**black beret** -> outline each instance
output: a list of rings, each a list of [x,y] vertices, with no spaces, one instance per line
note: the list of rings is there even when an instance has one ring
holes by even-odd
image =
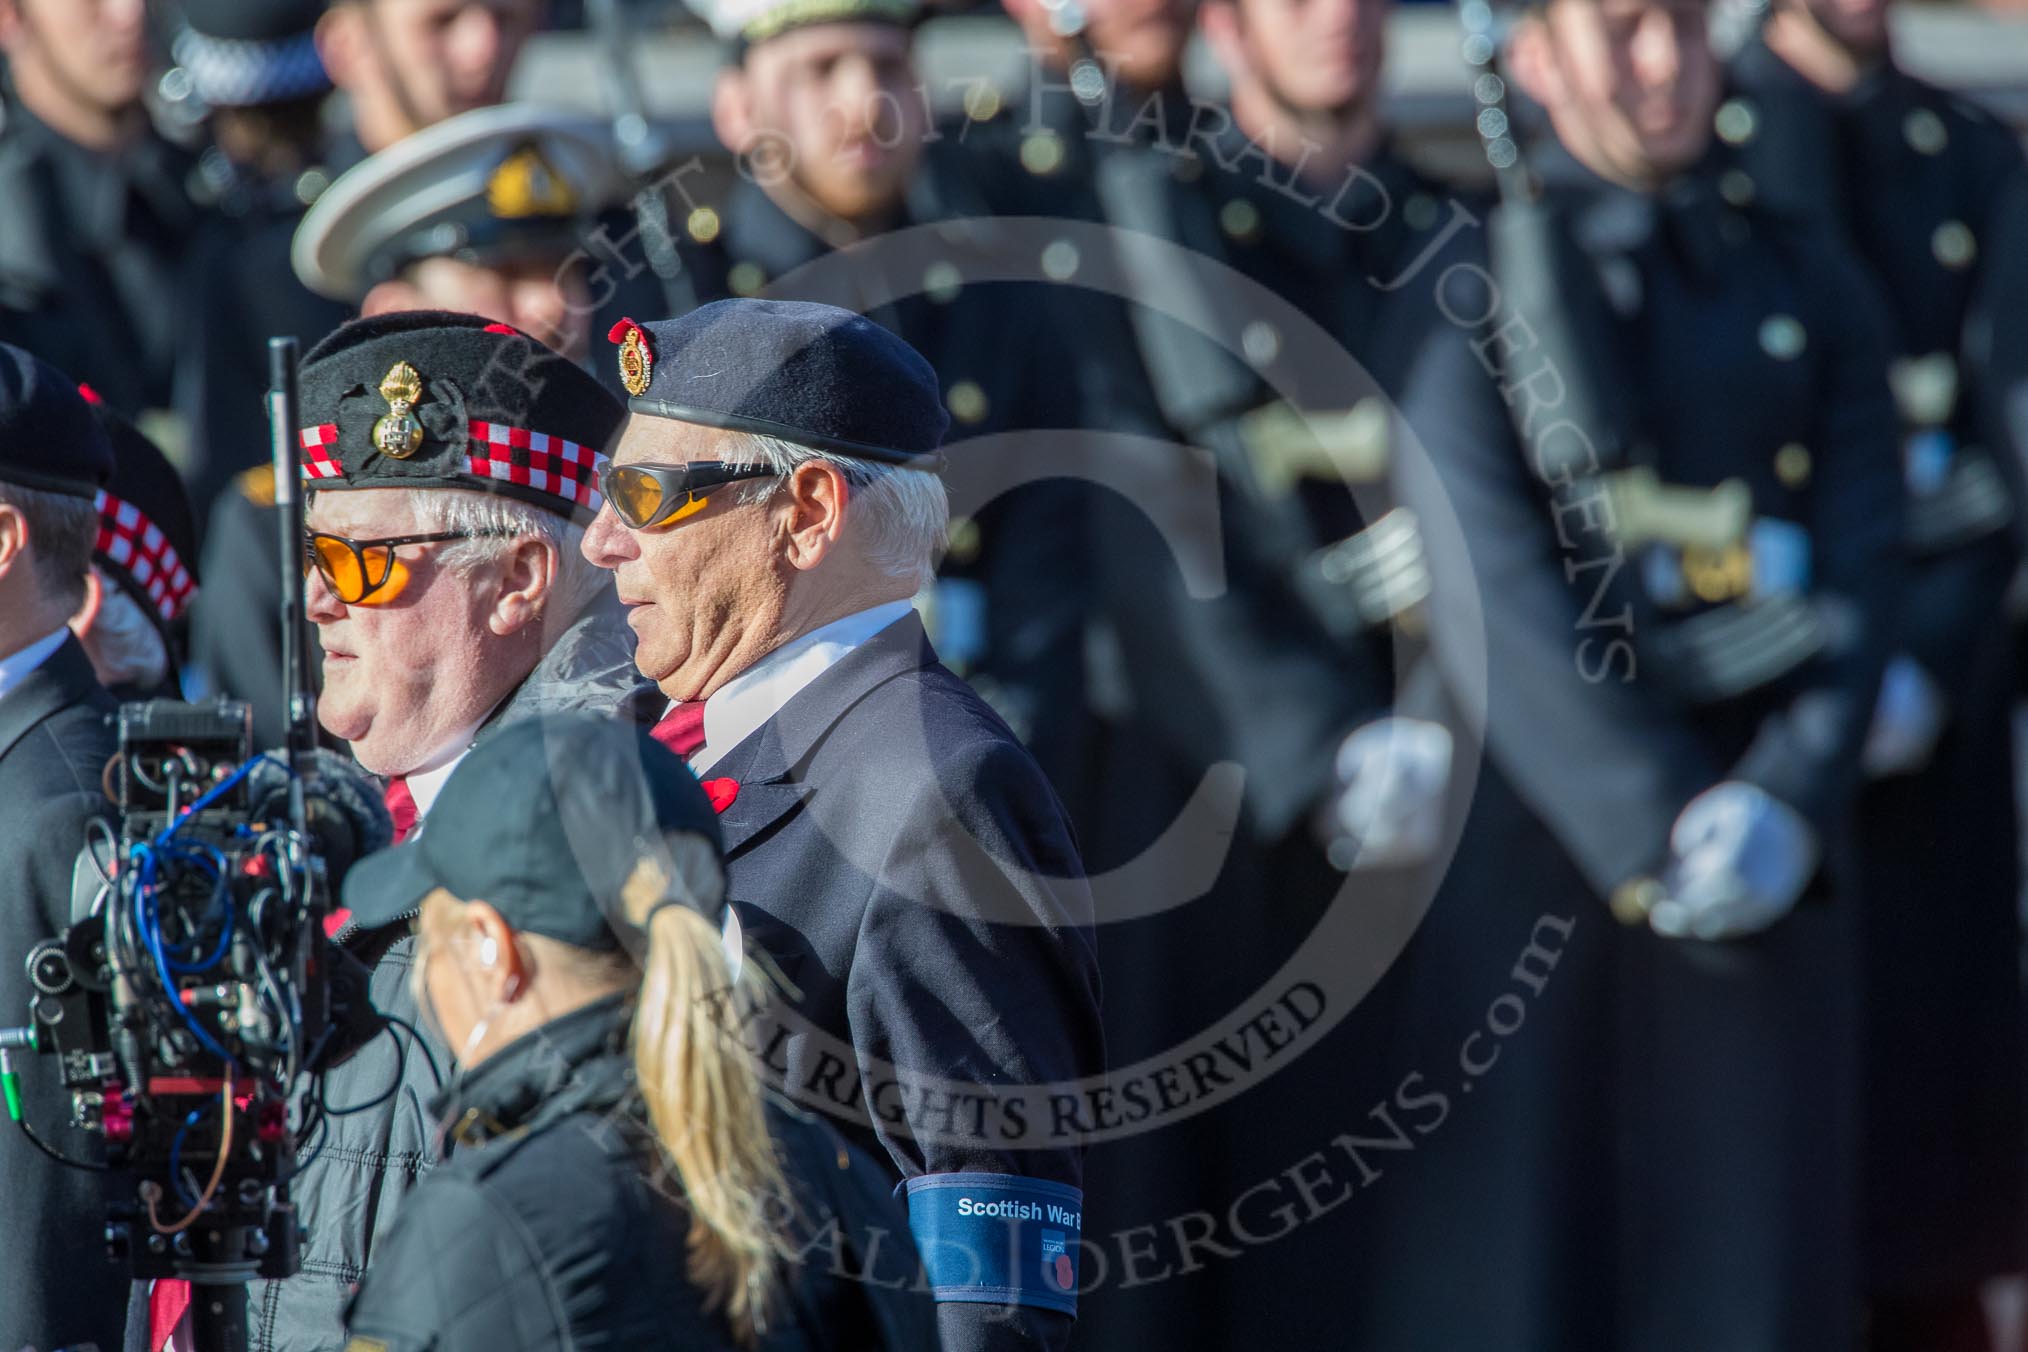
[[[372,488],[455,488],[503,494],[587,522],[601,506],[596,477],[605,449],[625,416],[622,407],[590,374],[524,333],[474,315],[412,310],[356,320],[342,326],[316,345],[305,358],[299,376],[304,477],[315,491]]]
[[[181,7],[184,23],[171,42],[172,56],[189,76],[198,99],[210,106],[256,106],[305,97],[332,87],[315,48],[313,30],[323,8],[321,0],[185,0]]]
[[[933,469],[941,464],[939,449],[949,421],[935,372],[924,358],[902,339],[853,311],[818,303],[767,299],[728,299],[704,305],[680,318],[643,325],[624,319],[607,337],[620,345],[620,370],[633,412],[770,436],[846,456]]]
[[[93,555],[104,570],[163,628],[181,616],[198,584],[195,518],[181,479],[162,451],[139,430],[115,413],[88,386],[79,387],[112,449],[114,468],[108,485],[96,497],[101,524]]]
[[[105,484],[113,470],[113,453],[88,404],[73,380],[19,347],[0,342],[0,480],[25,487],[91,499]]]

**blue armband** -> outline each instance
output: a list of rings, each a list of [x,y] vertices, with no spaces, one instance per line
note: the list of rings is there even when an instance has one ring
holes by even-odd
[[[1062,1183],[1013,1175],[962,1172],[920,1176],[904,1181],[910,1226],[936,1301],[1034,1305],[1075,1316],[1082,1212],[1082,1190]]]

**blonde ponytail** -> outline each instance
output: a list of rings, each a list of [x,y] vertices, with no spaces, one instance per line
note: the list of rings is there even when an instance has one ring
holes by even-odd
[[[632,1039],[637,1079],[652,1127],[681,1181],[692,1220],[688,1237],[688,1277],[704,1293],[706,1309],[721,1309],[743,1342],[751,1346],[766,1329],[785,1247],[780,1221],[790,1193],[765,1119],[763,1089],[754,1055],[744,1039],[735,1011],[743,994],[759,998],[759,989],[743,992],[733,988],[759,982],[751,973],[737,982],[728,965],[717,928],[684,905],[653,905],[669,892],[637,890],[625,900],[631,919],[648,933]],[[719,888],[716,862],[701,839],[670,842],[699,847],[707,856],[699,859],[683,848],[671,852],[678,877],[670,881],[670,892],[715,898]]]

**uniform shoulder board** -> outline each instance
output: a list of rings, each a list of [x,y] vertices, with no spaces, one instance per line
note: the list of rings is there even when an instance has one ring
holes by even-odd
[[[274,474],[271,464],[261,464],[248,469],[236,476],[235,483],[242,496],[255,506],[263,508],[274,506],[276,498]]]

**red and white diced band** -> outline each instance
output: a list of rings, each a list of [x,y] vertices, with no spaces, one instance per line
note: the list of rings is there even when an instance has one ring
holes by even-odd
[[[596,513],[603,501],[597,487],[598,473],[606,458],[591,448],[557,436],[497,422],[473,420],[468,424],[469,448],[467,471],[475,476],[533,488]],[[345,478],[344,470],[327,449],[338,441],[335,423],[301,429],[304,479]]]
[[[338,426],[334,423],[305,428],[300,430],[300,442],[303,453],[302,466],[303,477],[308,480],[346,477],[342,468],[327,449],[337,442]]]
[[[470,450],[468,466],[471,474],[537,489],[596,513],[603,501],[597,487],[597,475],[604,457],[593,449],[559,437],[501,423],[474,420],[469,424]]]
[[[163,532],[134,505],[102,490],[96,496],[96,506],[101,520],[94,552],[110,560],[141,586],[163,621],[174,621],[183,611],[196,587],[187,569]]]

